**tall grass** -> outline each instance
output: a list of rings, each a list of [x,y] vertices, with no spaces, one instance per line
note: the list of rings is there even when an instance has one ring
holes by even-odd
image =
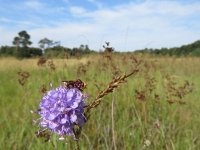
[[[134,56],[125,54],[121,55],[114,55],[110,58],[99,55],[90,56],[79,59],[54,59],[53,62],[56,66],[56,70],[51,70],[48,64],[38,67],[37,64],[37,59],[33,59],[17,60],[13,58],[0,58],[0,125],[1,129],[0,134],[0,149],[11,149],[16,150],[31,149],[74,149],[73,139],[69,138],[67,144],[57,140],[56,135],[53,136],[50,143],[46,143],[35,136],[38,126],[33,126],[32,119],[39,117],[30,113],[30,110],[37,110],[42,95],[41,90],[42,87],[49,89],[49,83],[53,83],[53,87],[59,86],[62,80],[74,80],[78,78],[87,83],[87,87],[85,91],[90,97],[87,103],[93,101],[100,90],[103,90],[114,77],[121,74],[130,72],[134,67],[134,59],[142,60],[143,65],[137,75],[128,79],[127,82],[111,94],[103,98],[103,102],[93,111],[88,122],[84,125],[82,134],[79,141],[81,149],[120,149],[135,150],[142,149],[191,150],[196,149],[200,149],[200,118],[200,104],[199,100],[200,86],[200,59],[191,57],[175,58],[166,57]],[[177,83],[176,88],[182,87],[185,80],[194,85],[191,93],[187,93],[181,100],[186,104],[181,104],[177,102],[169,103],[169,93],[166,86],[167,76],[172,77]],[[20,79],[19,71],[25,71],[31,73],[23,86],[19,84],[18,80]],[[171,96],[172,100],[179,98]]]

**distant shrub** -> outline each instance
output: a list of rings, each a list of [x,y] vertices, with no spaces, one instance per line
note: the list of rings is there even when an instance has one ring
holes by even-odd
[[[42,49],[33,47],[24,47],[8,46],[4,46],[0,47],[0,56],[13,56],[19,58],[29,58],[34,57],[43,56],[43,55],[48,58],[58,57],[59,58],[65,58],[66,56],[81,57],[81,56],[86,54],[95,53],[95,51],[88,49],[90,48],[86,45],[82,45],[78,48],[73,48],[71,49],[66,47],[60,46],[56,46],[48,48],[45,49],[43,54],[43,52]]]
[[[16,54],[16,47],[4,46],[3,45],[0,49],[0,56],[15,56]]]
[[[39,48],[31,48],[33,47],[29,48],[29,52],[31,57],[42,56],[43,54],[41,49]]]
[[[197,41],[187,45],[184,45],[180,47],[167,48],[155,49],[146,49],[148,48],[141,50],[136,50],[135,53],[147,53],[157,55],[161,55],[178,56],[178,57],[185,56],[200,56],[200,40]]]
[[[51,57],[49,58],[54,57],[58,57],[63,58],[67,52],[68,53],[70,54],[71,50],[71,49],[60,46],[56,46],[54,47],[45,49],[44,54],[46,57]]]
[[[94,51],[90,50],[87,45],[85,46],[81,46],[78,48],[75,47],[73,48],[72,49],[61,46],[57,46],[45,49],[44,54],[45,56],[49,58],[50,56],[50,58],[55,57],[63,58],[67,55],[72,56],[76,56],[74,57],[81,56],[87,54],[94,53]]]
[[[33,57],[42,56],[42,50],[38,48],[30,48],[26,47],[28,48],[18,48],[17,53],[17,55],[16,56],[20,58],[28,58]]]
[[[17,48],[13,46],[2,46],[0,49],[0,56],[14,56],[20,58],[28,58],[33,57],[42,56],[42,50],[38,48],[36,48],[30,47],[32,48],[24,47],[25,48],[19,47]]]

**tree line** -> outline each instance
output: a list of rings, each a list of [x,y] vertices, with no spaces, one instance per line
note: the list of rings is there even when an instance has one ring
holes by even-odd
[[[24,31],[20,31],[17,36],[13,38],[13,43],[12,41],[13,46],[1,46],[0,49],[0,56],[14,56],[20,58],[26,58],[42,56],[51,57],[60,57],[82,55],[96,52],[92,50],[91,50],[88,45],[83,45],[83,44],[76,48],[77,47],[72,48],[68,48],[63,46],[62,47],[59,41],[54,41],[47,38],[46,37],[42,39],[38,42],[39,48],[33,47],[31,47],[32,43],[31,40],[31,36],[26,32],[28,31],[22,30]]]
[[[161,55],[176,56],[180,57],[181,56],[200,56],[200,40],[196,41],[190,44],[181,46],[181,47],[166,48],[156,49],[146,49],[148,48],[144,49],[135,51],[137,53],[146,53],[156,55]]]

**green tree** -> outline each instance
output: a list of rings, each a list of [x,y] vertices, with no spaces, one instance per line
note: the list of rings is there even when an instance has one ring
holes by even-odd
[[[51,40],[47,38],[42,38],[44,39],[41,39],[38,43],[40,47],[40,48],[44,49],[49,48],[52,44],[53,46],[53,40]]]
[[[28,46],[32,44],[32,42],[30,40],[30,35],[26,32],[28,31],[22,30],[24,31],[20,31],[18,34],[18,36],[14,37],[13,41],[13,45],[17,46],[16,47],[16,56],[20,58],[29,57],[31,57],[31,54]]]
[[[22,32],[21,30],[18,34],[18,36],[14,37],[13,44],[14,45],[18,48],[19,47],[27,48],[28,46],[32,44],[32,42],[30,40],[30,36],[24,29]]]
[[[20,38],[18,37],[14,37],[13,44],[14,45],[16,46],[16,50],[19,46],[20,42]]]

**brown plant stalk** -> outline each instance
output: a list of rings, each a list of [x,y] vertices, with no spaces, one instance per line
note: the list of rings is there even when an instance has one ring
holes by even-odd
[[[136,70],[135,68],[131,73],[122,75],[115,78],[108,84],[107,88],[106,88],[103,90],[99,92],[99,93],[94,100],[94,101],[89,104],[86,109],[86,114],[88,114],[92,108],[96,108],[101,102],[103,97],[114,91],[114,89],[118,88],[122,83],[126,82],[126,80],[125,79],[131,76],[136,74],[139,70],[139,68],[138,70],[136,66]]]

